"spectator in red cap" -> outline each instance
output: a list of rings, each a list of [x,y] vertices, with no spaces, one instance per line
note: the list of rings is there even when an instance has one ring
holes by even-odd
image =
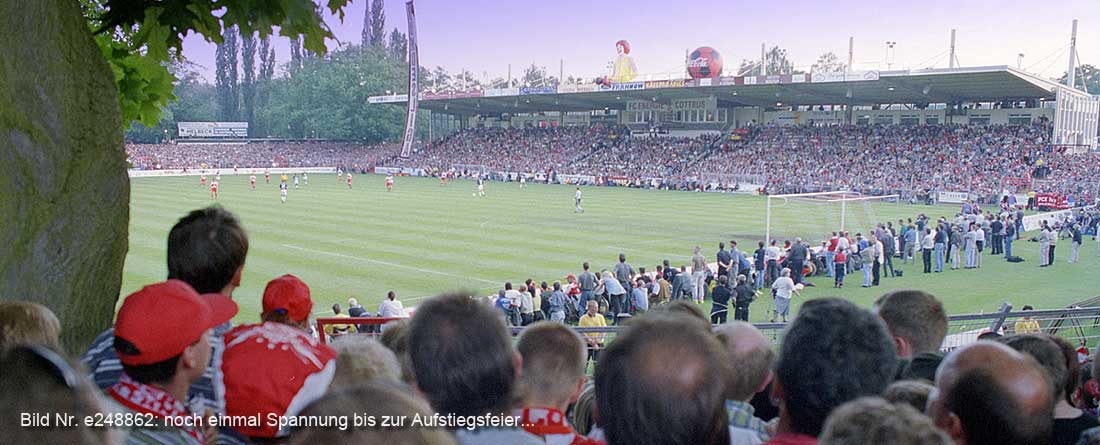
[[[213,442],[213,431],[202,432],[197,426],[173,427],[170,421],[192,416],[192,412],[185,403],[189,389],[206,371],[211,355],[210,338],[212,329],[230,320],[239,310],[230,298],[217,294],[200,295],[184,281],[170,280],[164,282],[147,286],[126,298],[118,313],[114,331],[114,348],[124,369],[120,379],[106,391],[112,400],[119,405],[115,411],[153,417],[155,421],[129,428],[127,444],[200,444]]]
[[[221,363],[226,404],[226,415],[231,418],[260,418],[259,425],[237,424],[232,427],[253,442],[269,443],[285,438],[290,432],[288,428],[306,405],[325,394],[335,374],[337,353],[304,331],[286,324],[268,321],[263,323],[239,326],[225,334],[225,348]]]
[[[263,294],[261,320],[265,322],[276,322],[309,331],[309,319],[313,305],[311,298],[310,289],[306,284],[294,275],[286,274],[269,281]]]
[[[234,215],[218,206],[193,211],[179,220],[171,230],[168,236],[167,248],[168,278],[180,280],[188,284],[199,294],[217,293],[229,297],[239,285],[249,245],[247,235]],[[118,382],[123,371],[114,349],[115,329],[111,328],[101,333],[81,359],[99,388],[106,389]],[[206,373],[192,384],[186,400],[188,406],[210,408],[217,413],[224,413],[224,399],[215,395],[213,383],[221,380],[218,366],[208,366]],[[213,357],[218,357],[222,348],[222,335],[231,327],[226,319],[222,325],[216,327],[209,339]],[[229,429],[222,429],[223,436],[229,433]]]

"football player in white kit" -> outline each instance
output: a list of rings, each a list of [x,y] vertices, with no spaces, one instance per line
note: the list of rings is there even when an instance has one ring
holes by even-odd
[[[484,179],[479,175],[477,179],[477,184],[478,190],[477,194],[480,198],[485,196]]]
[[[294,187],[296,191],[299,187],[299,179],[297,175],[294,175],[293,177]]]
[[[302,181],[303,179],[303,185],[308,186],[308,173],[303,172]]]
[[[526,175],[522,173],[519,176],[520,188],[525,191],[526,191],[527,187],[526,180]]]
[[[575,213],[583,213],[584,211],[582,207],[581,208],[582,193],[578,185],[575,192]]]
[[[280,190],[280,195],[281,203],[284,204],[286,203],[288,189],[287,188],[287,184],[285,181],[281,181],[279,186]]]

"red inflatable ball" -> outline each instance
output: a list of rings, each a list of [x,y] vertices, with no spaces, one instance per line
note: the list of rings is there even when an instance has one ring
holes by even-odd
[[[700,47],[690,53],[688,64],[688,72],[692,79],[711,78],[716,78],[721,75],[723,63],[721,56],[717,51],[710,47]]]

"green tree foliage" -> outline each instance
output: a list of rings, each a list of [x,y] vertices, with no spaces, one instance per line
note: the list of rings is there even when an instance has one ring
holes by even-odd
[[[1090,64],[1084,64],[1076,68],[1075,79],[1075,86],[1091,94],[1100,94],[1100,68]],[[1063,73],[1058,82],[1065,84],[1068,77],[1068,71]]]
[[[245,122],[253,123],[253,118],[255,110],[256,98],[256,76],[255,61],[257,45],[257,41],[255,36],[250,34],[246,36],[242,35],[241,40],[241,79],[240,83],[241,99],[241,117]]]
[[[389,56],[395,60],[402,62],[407,62],[408,44],[407,37],[395,27],[390,34],[388,48]]]
[[[767,51],[765,57],[768,75],[783,74],[791,74],[794,72],[793,65],[787,57],[787,50],[781,48],[777,46],[774,46]]]
[[[114,74],[124,122],[138,121],[148,126],[156,126],[163,110],[173,98],[173,85],[176,80],[167,69],[172,54],[179,54],[184,36],[193,31],[210,42],[221,43],[223,28],[236,26],[245,34],[256,32],[262,37],[269,35],[276,26],[281,35],[288,37],[302,36],[305,49],[316,54],[323,54],[326,50],[324,39],[334,37],[322,19],[318,5],[311,0],[285,0],[274,2],[247,0],[229,2],[216,0],[80,0],[82,9],[104,58],[108,61]],[[325,0],[325,7],[341,19],[348,0]]]
[[[371,35],[372,28],[371,21],[371,13],[369,3],[364,2],[364,15],[363,28],[361,32],[361,37],[360,46],[365,47],[370,45],[372,40]]]
[[[216,53],[216,71],[215,86],[218,92],[219,120],[224,121],[235,121],[239,120],[240,104],[240,96],[238,74],[238,34],[235,28],[230,27],[225,30],[222,43],[218,45]]]
[[[370,42],[372,46],[379,47],[384,47],[386,44],[386,34],[384,4],[384,0],[372,0],[369,13],[370,17]]]
[[[367,102],[369,96],[386,94],[386,90],[399,93],[407,90],[407,64],[389,58],[384,49],[353,47],[335,51],[324,58],[309,58],[294,76],[284,76],[272,81],[272,93],[266,106],[258,111],[258,119],[271,130],[267,135],[292,138],[314,137],[332,139],[359,140],[370,143],[400,139],[404,123],[404,107],[389,105],[374,105]]]
[[[811,72],[823,72],[828,73],[845,71],[847,67],[846,63],[842,62],[836,54],[832,52],[828,52],[821,55],[811,67]]]

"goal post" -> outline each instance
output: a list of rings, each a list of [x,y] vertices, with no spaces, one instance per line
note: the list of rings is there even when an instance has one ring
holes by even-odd
[[[766,243],[780,235],[788,239],[802,238],[806,241],[833,231],[846,231],[870,229],[872,225],[897,220],[900,216],[900,196],[895,194],[883,195],[866,195],[850,191],[828,191],[821,192],[772,195],[767,196],[765,220],[765,237]]]

